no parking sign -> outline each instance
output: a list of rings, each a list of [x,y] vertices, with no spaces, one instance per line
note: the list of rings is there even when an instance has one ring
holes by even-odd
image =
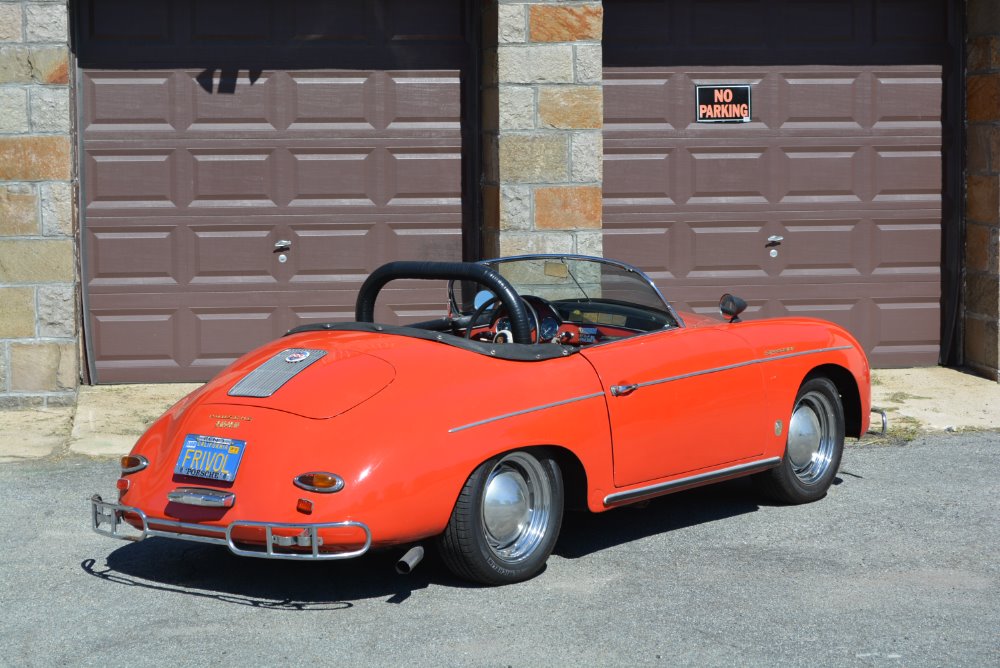
[[[751,121],[751,103],[750,84],[734,84],[732,85],[712,85],[696,87],[696,121],[700,123],[746,123]]]

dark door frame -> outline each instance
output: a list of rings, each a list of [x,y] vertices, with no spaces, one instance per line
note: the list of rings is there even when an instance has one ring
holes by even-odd
[[[942,192],[941,301],[941,338],[939,364],[949,366],[964,365],[963,280],[965,269],[964,244],[965,239],[964,192],[965,149],[966,141],[964,125],[965,109],[965,50],[964,46],[966,31],[964,11],[965,2],[947,2],[947,51],[943,65],[944,87],[942,98],[942,170],[943,188]]]

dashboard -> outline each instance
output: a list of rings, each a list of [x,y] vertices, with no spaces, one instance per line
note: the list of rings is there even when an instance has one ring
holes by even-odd
[[[521,297],[529,307],[533,342],[558,343],[568,345],[588,345],[604,341],[616,340],[645,332],[671,327],[678,324],[671,315],[609,300],[568,300],[552,302],[534,295],[525,295]],[[513,338],[510,328],[510,322],[504,309],[499,306],[490,313],[489,326],[473,325],[470,338],[498,342],[510,342]]]

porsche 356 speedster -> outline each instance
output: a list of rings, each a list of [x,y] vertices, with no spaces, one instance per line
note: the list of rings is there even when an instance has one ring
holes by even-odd
[[[869,428],[870,368],[857,340],[836,324],[804,317],[741,321],[743,301],[727,294],[721,301],[722,317],[677,312],[643,272],[620,262],[582,256],[532,255],[472,263],[394,262],[377,269],[362,286],[356,304],[356,322],[308,324],[246,355],[167,411],[122,459],[116,502],[91,497],[91,525],[98,533],[135,540],[153,535],[218,544],[242,556],[316,560],[358,557],[373,548],[409,549],[397,565],[405,573],[418,562],[425,545],[436,545],[448,567],[459,577],[487,584],[512,583],[541,572],[559,534],[564,507],[600,512],[671,492],[741,476],[752,476],[766,494],[791,505],[823,498],[837,471],[846,435],[859,437]],[[449,280],[445,318],[405,326],[375,324],[375,302],[383,286],[396,279]]]

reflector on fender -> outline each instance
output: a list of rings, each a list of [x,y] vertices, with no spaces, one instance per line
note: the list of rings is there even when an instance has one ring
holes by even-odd
[[[120,458],[121,469],[123,474],[136,472],[145,469],[149,463],[148,459],[141,455],[127,455]]]
[[[315,492],[324,493],[331,493],[336,492],[344,487],[344,482],[342,478],[335,474],[324,472],[309,472],[297,476],[294,480],[294,484],[300,488]]]

